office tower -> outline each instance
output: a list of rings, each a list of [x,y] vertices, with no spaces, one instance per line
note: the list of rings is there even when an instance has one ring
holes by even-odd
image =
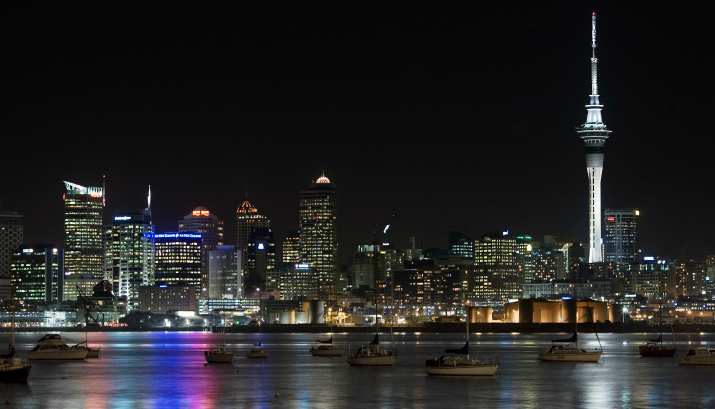
[[[209,252],[209,285],[208,298],[217,299],[238,299],[243,298],[243,289],[241,270],[243,252],[236,247],[231,245],[222,245],[216,247],[216,249]]]
[[[201,285],[197,287],[197,293],[201,294],[200,297],[208,298],[209,252],[215,249],[216,247],[224,244],[224,222],[204,207],[198,207],[188,215],[179,221],[179,233],[187,233],[200,234],[202,238],[202,262]]]
[[[252,206],[248,200],[246,200],[238,207],[236,216],[237,224],[237,240],[236,244],[238,249],[245,251],[248,245],[248,240],[253,229],[258,228],[270,228],[270,221],[266,216],[259,214],[258,209]]]
[[[298,230],[289,232],[282,245],[282,263],[298,263],[300,260],[300,240]]]
[[[113,218],[113,224],[105,227],[105,241],[106,245],[105,266],[105,275],[113,284],[115,296],[127,296],[127,307],[129,311],[139,308],[139,286],[154,285],[155,252],[154,237],[155,228],[152,222],[150,209],[131,212],[120,212]]]
[[[449,233],[449,250],[450,254],[459,255],[470,258],[473,258],[474,254],[474,240],[469,237],[464,231],[453,231]]]
[[[601,236],[601,179],[603,170],[604,150],[605,141],[611,132],[603,122],[601,112],[603,105],[600,105],[597,82],[597,60],[595,56],[596,42],[596,17],[594,12],[592,16],[592,46],[591,69],[591,79],[592,87],[589,104],[586,106],[588,114],[586,123],[577,128],[577,132],[586,145],[586,153],[587,171],[589,182],[589,263],[602,262]]]
[[[187,285],[193,286],[197,289],[196,293],[199,293],[198,289],[202,287],[202,259],[203,255],[202,242],[202,235],[193,233],[165,233],[154,235],[155,244],[155,262],[154,279],[156,284]]]
[[[639,236],[638,221],[640,214],[637,209],[606,209],[604,213],[605,228],[604,243],[605,262],[626,263],[633,263],[640,261]]]
[[[317,287],[317,271],[306,264],[294,264],[281,267],[278,271],[277,280],[281,300],[314,300],[318,298]]]
[[[65,272],[69,274],[92,274],[100,281],[103,277],[103,258],[104,254],[103,243],[103,209],[104,203],[103,188],[97,187],[84,187],[64,180],[66,190],[64,197],[65,259]]]
[[[510,299],[521,298],[523,276],[520,276],[519,255],[518,251],[522,248],[515,237],[511,236],[506,232],[502,235],[485,235],[475,242],[474,259],[476,283],[471,283],[473,290],[471,291],[476,297],[504,301]]]
[[[299,215],[300,249],[301,261],[308,264],[315,270],[317,276],[318,296],[327,299],[335,299],[336,280],[337,274],[337,253],[338,249],[337,236],[337,187],[328,178],[323,175],[310,185],[310,189],[299,192]]]
[[[356,289],[362,286],[367,286],[367,288],[374,288],[376,278],[375,273],[376,267],[378,271],[378,279],[382,278],[383,283],[385,275],[380,273],[386,271],[385,258],[385,252],[380,250],[380,245],[377,245],[377,251],[375,250],[376,245],[358,245],[356,250],[350,260],[349,267],[350,287]],[[377,254],[377,262],[374,261]]]
[[[23,215],[16,212],[4,211],[0,211],[0,279],[9,279],[11,274],[11,255],[23,242]],[[0,201],[0,210],[2,204]]]
[[[438,267],[433,259],[424,259],[405,263],[404,268],[393,270],[394,290],[394,304],[399,307],[413,310],[421,308],[431,309],[436,316],[444,315],[448,312],[453,313],[462,306],[462,271],[457,269]]]
[[[12,285],[14,289],[14,297],[19,300],[30,303],[41,304],[47,304],[60,303],[64,300],[63,296],[64,284],[64,250],[51,244],[38,244],[34,245],[20,245],[13,253],[11,259],[12,279]]]
[[[244,254],[246,258],[245,265],[244,284],[244,289],[253,291],[257,288],[264,290],[266,289],[266,280],[269,272],[275,268],[275,242],[273,234],[270,228],[254,228],[249,237],[247,248]]]
[[[141,286],[138,291],[139,301],[138,305],[140,310],[158,314],[165,314],[171,311],[175,312],[179,311],[192,312],[197,312],[197,294],[196,287],[192,285],[176,285],[165,284],[158,286]]]
[[[708,266],[707,261],[696,261],[690,260],[688,261],[677,261],[674,263],[675,281],[675,296],[687,296],[692,297],[705,295],[707,291],[708,273]]]

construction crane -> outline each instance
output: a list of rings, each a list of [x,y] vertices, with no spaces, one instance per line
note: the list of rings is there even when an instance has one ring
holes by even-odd
[[[83,293],[79,285],[76,285],[79,297],[83,304],[85,312],[85,317],[86,327],[89,327],[90,323],[90,318],[95,326],[99,326],[101,324],[98,320],[99,312],[95,303],[87,298]],[[97,317],[94,317],[89,313],[93,306],[97,313]]]

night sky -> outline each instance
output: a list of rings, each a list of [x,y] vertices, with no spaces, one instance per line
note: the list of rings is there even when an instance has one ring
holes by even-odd
[[[63,243],[63,179],[86,186],[100,186],[106,174],[107,199],[106,222],[119,210],[145,208],[147,188],[151,184],[153,216],[158,232],[177,231],[177,221],[201,205],[225,220],[228,245],[235,241],[235,211],[245,197],[270,219],[278,243],[298,225],[298,194],[323,173],[338,186],[340,261],[345,263],[357,244],[372,243],[374,232],[390,222],[393,226],[384,240],[406,248],[408,236],[415,236],[422,247],[446,247],[449,230],[465,230],[474,238],[503,229],[540,240],[545,233],[587,240],[588,192],[584,146],[574,129],[585,122],[590,85],[591,11],[597,12],[598,76],[604,122],[613,132],[606,143],[602,207],[637,207],[641,212],[641,247],[645,255],[679,257],[687,241],[683,258],[700,259],[715,252],[713,143],[715,108],[713,25],[714,7],[707,2],[680,2],[661,9],[624,2],[578,2],[507,2],[503,6],[401,9],[356,3],[335,9],[229,7],[150,8],[138,4],[88,7],[1,5],[0,9],[2,58],[0,195],[3,209],[24,214],[26,243]]]

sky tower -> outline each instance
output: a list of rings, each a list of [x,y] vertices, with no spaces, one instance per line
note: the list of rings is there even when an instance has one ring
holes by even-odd
[[[601,217],[601,180],[603,168],[604,150],[605,141],[611,132],[603,122],[601,112],[603,105],[600,105],[597,82],[597,59],[595,55],[596,44],[596,16],[594,11],[592,15],[592,43],[591,74],[592,90],[590,96],[590,102],[586,106],[588,114],[586,123],[577,128],[577,132],[586,145],[586,160],[589,183],[589,263],[601,262],[603,258],[602,254],[601,231],[602,222]]]

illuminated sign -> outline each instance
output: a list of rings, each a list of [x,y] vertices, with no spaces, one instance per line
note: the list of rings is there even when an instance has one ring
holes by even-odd
[[[563,298],[562,296],[562,300],[569,300],[572,298],[568,296],[564,296]]]
[[[90,196],[96,198],[102,197],[101,196],[101,194],[99,193],[91,193]]]
[[[263,250],[264,248],[264,243],[258,243],[258,248],[259,250]]]
[[[615,222],[615,217],[608,217],[607,220],[609,222]]]
[[[130,220],[131,218],[131,216],[117,216],[113,218],[115,221]]]
[[[23,249],[22,252],[25,253],[32,253],[33,251],[33,249]]]
[[[167,285],[159,285],[160,288],[167,288]]]
[[[653,257],[644,257],[644,261],[653,261],[656,259]]]
[[[297,264],[296,263],[295,268],[304,269],[311,267],[307,264]]]
[[[503,231],[503,236],[505,236],[509,235],[509,231],[507,230],[505,231]]]
[[[634,298],[638,295],[636,294],[626,294],[625,297],[628,298]]]
[[[193,216],[209,216],[210,212],[207,210],[195,210],[191,212]]]
[[[201,238],[202,236],[201,234],[181,233],[168,233],[164,234],[157,234],[153,236],[156,238]]]
[[[635,212],[636,217],[637,216],[639,216],[639,212],[637,209]]]

